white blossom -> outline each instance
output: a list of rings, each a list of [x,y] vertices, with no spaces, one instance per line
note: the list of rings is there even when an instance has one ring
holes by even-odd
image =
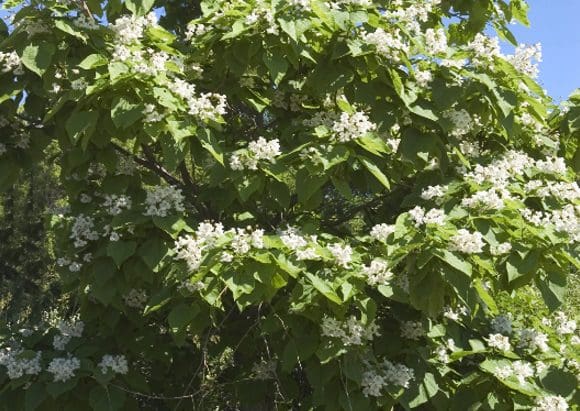
[[[485,244],[483,241],[483,236],[478,232],[474,232],[472,233],[465,229],[460,229],[457,234],[450,238],[451,243],[449,247],[451,251],[457,251],[468,254],[481,253]]]
[[[367,277],[367,283],[372,286],[381,285],[385,285],[389,283],[393,276],[393,273],[389,270],[388,265],[383,259],[376,259],[372,260],[369,266],[363,265],[362,270],[363,274]]]
[[[107,373],[110,369],[113,373],[120,374],[128,374],[128,363],[126,357],[123,355],[110,355],[108,354],[103,356],[101,361],[98,366],[103,374]]]
[[[153,216],[166,217],[173,208],[177,212],[182,212],[185,210],[183,205],[184,197],[180,189],[170,186],[156,186],[147,190],[147,195],[144,204],[146,208],[144,215],[149,216]]]
[[[357,139],[376,129],[376,125],[370,121],[367,115],[363,112],[358,111],[352,114],[350,114],[345,112],[341,113],[340,118],[332,124],[332,130],[336,140],[343,143]]]
[[[552,395],[552,396],[537,397],[533,411],[565,411],[569,409],[569,407],[564,397]]]
[[[495,348],[501,351],[510,351],[511,349],[511,345],[508,337],[501,334],[489,334],[488,338],[487,339],[488,346],[492,348]]]
[[[327,245],[327,248],[331,253],[335,259],[337,264],[345,268],[348,268],[349,264],[352,260],[352,248],[348,245],[343,245],[336,243],[331,245]]]
[[[372,227],[370,234],[371,237],[376,240],[385,242],[390,234],[394,233],[395,231],[395,225],[390,225],[383,223],[376,225]]]
[[[48,366],[47,371],[53,374],[54,382],[63,382],[68,380],[74,376],[74,372],[80,368],[80,360],[69,353],[68,357],[60,357],[54,358]]]

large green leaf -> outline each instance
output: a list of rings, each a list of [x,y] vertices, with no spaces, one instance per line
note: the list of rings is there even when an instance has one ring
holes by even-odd
[[[56,48],[54,44],[44,41],[34,42],[25,47],[21,58],[23,65],[41,77],[51,65],[52,59],[56,51]]]

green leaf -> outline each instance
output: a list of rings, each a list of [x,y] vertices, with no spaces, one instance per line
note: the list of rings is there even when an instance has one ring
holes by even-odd
[[[65,128],[72,142],[76,144],[83,135],[87,141],[94,132],[96,127],[99,115],[98,111],[78,111],[73,113],[65,123]]]
[[[169,248],[166,243],[162,241],[160,237],[153,237],[148,240],[142,245],[139,248],[138,253],[147,265],[152,271],[157,272],[160,268],[161,262],[168,253],[169,252]]]
[[[123,97],[116,97],[112,104],[111,113],[111,117],[116,127],[123,129],[127,128],[133,124],[143,116],[143,105],[141,104],[132,103]]]
[[[460,258],[456,254],[446,250],[437,250],[434,254],[443,261],[452,267],[460,271],[470,277],[472,276],[472,265],[468,262]]]
[[[183,303],[178,305],[172,309],[168,316],[168,322],[172,333],[178,333],[184,331],[185,327],[193,320],[200,310],[199,306],[195,304],[192,305]]]
[[[112,411],[121,410],[125,402],[126,396],[124,392],[111,386],[107,387],[97,385],[89,392],[89,405],[93,411]]]
[[[151,9],[153,5],[155,0],[125,0],[125,4],[128,10],[129,10],[136,15],[143,16],[148,13]]]
[[[279,84],[284,77],[289,67],[287,60],[282,55],[278,54],[264,53],[263,60],[267,67],[270,73],[270,75],[275,85],[279,85]]]
[[[294,20],[290,20],[278,19],[278,21],[282,30],[290,36],[290,38],[296,42],[298,42],[298,36],[295,22]]]
[[[542,384],[546,389],[563,397],[567,397],[572,394],[577,389],[578,383],[576,378],[574,374],[569,372],[564,371],[560,369],[555,369],[551,368],[548,372],[545,377],[541,379]]]
[[[137,243],[134,241],[110,241],[107,246],[107,255],[113,258],[118,267],[130,257],[134,254],[137,246]]]
[[[48,395],[43,384],[36,382],[31,385],[25,390],[24,397],[25,411],[33,411],[37,409]]]
[[[203,148],[211,154],[215,160],[223,166],[224,164],[224,159],[223,150],[219,144],[217,140],[212,134],[210,129],[204,128],[198,130],[197,136]]]
[[[65,20],[57,19],[59,20],[55,20],[54,24],[56,28],[81,40],[86,43],[87,37],[82,32],[78,30],[72,25],[67,21]]]
[[[357,156],[363,165],[370,173],[374,175],[377,180],[388,190],[390,190],[390,184],[386,176],[371,160],[367,158],[362,156]]]
[[[306,276],[317,290],[327,298],[337,304],[341,305],[343,302],[341,298],[336,293],[323,279],[310,273],[305,273]]]
[[[296,178],[296,189],[298,197],[298,201],[303,204],[307,203],[308,200],[325,184],[328,179],[328,176],[324,175],[311,174],[307,169],[303,168],[298,171]]]
[[[22,62],[27,68],[35,73],[39,76],[42,77],[51,64],[53,56],[56,51],[54,44],[44,41],[33,43],[25,47],[22,56]]]
[[[129,69],[128,66],[122,63],[117,61],[114,61],[110,63],[109,62],[108,69],[111,81],[114,84],[124,77],[129,73]]]
[[[81,69],[89,70],[93,68],[105,65],[107,65],[108,61],[108,59],[104,56],[100,54],[92,54],[88,56],[78,65]]]

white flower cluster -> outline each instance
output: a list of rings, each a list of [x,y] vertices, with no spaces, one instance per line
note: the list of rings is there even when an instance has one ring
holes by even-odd
[[[166,217],[172,208],[177,212],[182,212],[185,210],[183,204],[184,197],[182,194],[181,190],[172,186],[156,186],[148,190],[144,204],[146,208],[144,215],[149,216],[153,216]]]
[[[401,54],[405,54],[409,52],[410,47],[405,42],[398,29],[392,33],[386,32],[381,28],[377,28],[373,33],[367,33],[364,31],[361,32],[361,36],[364,41],[370,45],[372,45],[376,48],[377,52],[393,62],[399,62],[401,58]]]
[[[540,332],[533,329],[523,329],[519,331],[519,337],[518,348],[527,349],[533,352],[534,351],[539,350],[542,352],[546,352],[549,348],[547,344],[548,340],[548,336],[545,334]]]
[[[411,380],[414,379],[414,371],[402,364],[397,363],[393,363],[385,359],[378,367],[371,367],[370,364],[366,364],[368,369],[363,373],[361,384],[365,396],[369,396],[380,397],[384,395],[383,390],[385,388],[389,385],[400,387],[408,388]]]
[[[77,358],[69,354],[67,357],[62,357],[54,358],[50,363],[47,369],[47,371],[53,374],[54,382],[63,382],[68,380],[74,376],[75,371],[80,368],[80,360]]]
[[[509,351],[511,350],[511,346],[510,341],[508,336],[505,336],[501,334],[489,334],[488,338],[487,339],[488,346],[492,348],[495,348],[501,351]]]
[[[128,307],[140,309],[144,307],[147,301],[148,297],[146,291],[142,289],[132,289],[127,293],[123,297],[124,304],[128,306]]]
[[[415,226],[418,227],[429,224],[440,225],[445,225],[445,214],[444,210],[440,209],[431,209],[426,212],[425,209],[419,206],[417,206],[408,212],[408,213],[413,221],[415,221]]]
[[[527,378],[533,377],[535,375],[535,371],[533,365],[528,362],[518,360],[508,365],[503,366],[499,367],[495,370],[495,374],[497,378],[504,380],[508,378],[513,376],[517,379],[520,384],[524,384]]]
[[[447,186],[435,185],[437,186],[429,186],[425,189],[423,190],[421,194],[421,198],[425,200],[430,200],[434,198],[439,198],[445,195],[445,194],[447,190]]]
[[[481,233],[477,232],[472,233],[465,229],[460,229],[456,235],[452,236],[450,240],[451,242],[449,249],[452,251],[458,251],[462,253],[469,254],[481,253],[485,244],[483,241],[483,237]]]
[[[418,340],[425,335],[425,331],[421,322],[419,321],[404,321],[401,325],[401,336],[407,339]]]
[[[456,311],[452,307],[448,306],[444,308],[443,312],[443,316],[451,320],[455,321],[459,321],[460,317],[467,316],[469,313],[469,309],[465,306],[458,306]]]
[[[565,411],[569,409],[566,399],[560,396],[555,396],[553,395],[551,396],[538,397],[536,401],[535,405],[532,411]]]
[[[18,348],[5,347],[5,348],[0,349],[0,365],[7,367],[7,374],[9,379],[16,379],[21,377],[24,375],[35,375],[41,372],[41,367],[40,363],[41,357],[41,352],[31,353]]]
[[[335,121],[332,126],[332,130],[334,134],[334,138],[339,142],[343,143],[357,139],[376,129],[376,124],[372,123],[364,112],[358,111],[352,114],[350,114],[345,112],[341,113],[339,119]]]
[[[146,28],[157,24],[157,16],[152,12],[143,17],[133,16],[135,15],[121,17],[115,20],[115,22],[109,26],[115,33],[117,40],[124,44],[130,44],[139,41],[143,36]]]
[[[284,245],[296,253],[296,258],[299,260],[316,260],[321,258],[313,245],[310,245],[307,239],[299,233],[297,229],[292,227],[287,227],[289,228],[281,233],[280,238]],[[315,243],[317,242],[317,237],[313,235],[310,236],[310,240]]]
[[[514,55],[506,56],[506,60],[512,63],[516,69],[532,78],[537,78],[539,71],[538,65],[537,63],[542,62],[542,48],[540,43],[529,46],[522,44],[518,45]],[[532,61],[535,60],[537,64]]]
[[[392,5],[396,6],[393,10],[389,10],[384,13],[384,17],[391,19],[392,21],[404,23],[407,29],[415,34],[419,34],[421,31],[421,23],[427,22],[429,18],[429,14],[433,11],[433,8],[439,4],[442,0],[421,0],[410,2],[410,5],[404,4],[404,2],[400,0],[395,0]]]
[[[103,356],[101,361],[98,366],[103,374],[106,374],[110,369],[113,373],[120,374],[127,374],[129,369],[128,368],[128,363],[126,357],[123,355],[110,355],[108,354]]]
[[[441,345],[436,348],[435,353],[436,354],[439,361],[443,363],[448,363],[450,362],[449,351],[452,352],[456,350],[456,346],[454,340],[450,338],[451,339],[448,339],[446,344]]]
[[[468,134],[472,130],[473,126],[473,121],[468,111],[464,109],[459,110],[452,110],[445,112],[445,116],[452,122],[454,127],[450,134],[456,137],[460,137]]]
[[[258,1],[256,5],[255,5],[251,14],[247,15],[246,22],[248,25],[252,25],[260,21],[264,21],[267,27],[266,29],[266,33],[275,35],[279,34],[278,23],[277,25],[273,10],[266,3],[262,1]]]
[[[57,329],[59,330],[60,334],[55,335],[53,341],[53,345],[54,349],[60,351],[64,351],[69,341],[74,337],[78,338],[81,337],[84,329],[84,322],[77,319],[77,318],[73,318],[69,321],[60,320],[57,325]]]
[[[531,193],[535,192],[540,197],[544,198],[552,196],[563,201],[574,201],[580,199],[580,188],[577,182],[559,182],[536,180],[532,180],[525,184],[526,193]]]
[[[83,247],[88,244],[88,241],[94,241],[99,238],[99,234],[94,229],[94,218],[81,214],[73,218],[75,219],[71,228],[71,233],[69,237],[74,240],[74,245],[77,249]]]
[[[199,267],[203,259],[203,252],[213,247],[217,239],[224,235],[223,226],[219,223],[214,225],[209,223],[204,222],[199,225],[195,235],[187,235],[179,237],[175,243],[175,259],[185,261],[190,271],[196,271]]]
[[[576,331],[577,325],[576,321],[568,318],[565,313],[561,311],[557,311],[554,315],[554,320],[556,323],[555,328],[556,332],[560,335],[567,335],[572,334]]]
[[[0,73],[7,73],[13,71],[17,75],[23,74],[23,70],[20,58],[16,52],[12,51],[13,52],[0,52]]]
[[[526,220],[530,223],[539,226],[552,225],[559,232],[567,233],[570,237],[572,242],[576,242],[580,241],[580,206],[575,206],[571,204],[568,204],[559,210],[553,210],[549,212],[535,211],[526,208],[519,211]]]
[[[440,28],[436,30],[432,28],[428,28],[425,33],[425,44],[427,52],[432,55],[446,54],[448,47],[447,41],[447,37],[444,29]]]
[[[129,210],[132,205],[132,201],[130,197],[126,195],[119,195],[111,194],[113,195],[106,194],[103,205],[106,208],[106,212],[110,215],[118,215],[124,211],[122,210]]]
[[[260,249],[264,248],[264,229],[252,229],[250,226],[245,229],[239,228],[235,229],[231,229],[227,232],[234,235],[233,239],[231,243],[232,251],[237,255],[243,255],[248,253],[253,248]]]
[[[245,170],[243,169],[257,170],[259,161],[267,161],[271,163],[275,162],[276,157],[281,154],[279,140],[275,139],[268,141],[264,137],[260,137],[255,141],[251,141],[248,145],[247,151],[233,154],[230,160],[230,167],[234,170]]]
[[[180,79],[175,79],[170,85],[170,89],[179,96],[184,99],[189,108],[189,114],[196,116],[204,120],[210,120],[217,121],[220,117],[226,113],[226,109],[227,101],[225,96],[217,93],[202,93],[198,95],[196,92],[195,85],[192,84]]]
[[[414,74],[415,75],[415,79],[418,85],[423,88],[427,88],[433,79],[433,76],[431,72],[427,70],[416,70]]]
[[[325,316],[322,321],[321,328],[321,335],[327,337],[340,339],[344,345],[363,345],[368,341],[372,341],[374,337],[380,335],[378,326],[373,321],[368,324],[364,324],[353,316],[349,317],[346,321],[341,321]]]
[[[383,260],[378,258],[371,261],[370,266],[363,265],[362,270],[363,274],[367,277],[366,279],[368,284],[372,286],[385,285],[389,283],[393,276],[393,273],[389,269],[388,264]]]
[[[508,191],[500,187],[499,189],[492,188],[492,189],[477,192],[471,196],[462,200],[462,205],[467,208],[485,210],[499,210],[505,207],[504,199],[509,199],[510,195]]]
[[[544,160],[537,160],[534,165],[536,169],[543,173],[550,174],[560,174],[565,175],[567,171],[566,163],[564,158],[558,157],[548,157]]]
[[[499,38],[495,37],[491,38],[479,33],[475,36],[474,40],[469,43],[468,49],[474,52],[474,57],[472,60],[474,65],[479,66],[485,65],[489,63],[494,57],[501,57],[501,53],[499,41]]]
[[[500,243],[496,245],[491,245],[490,248],[490,252],[493,256],[497,256],[507,254],[511,251],[512,247],[511,243],[507,242],[503,242],[505,243]]]
[[[390,234],[395,233],[395,225],[390,225],[383,223],[373,226],[371,230],[370,235],[374,240],[385,242]]]
[[[513,151],[508,151],[500,158],[493,161],[487,166],[477,164],[473,171],[466,174],[467,178],[472,180],[478,184],[489,183],[496,187],[504,187],[512,180],[517,177],[523,175],[524,171],[534,166],[535,164],[534,160],[524,153]]]
[[[348,245],[342,245],[338,243],[327,245],[326,248],[330,251],[336,262],[336,263],[344,268],[349,268],[349,264],[352,260],[352,248]]]

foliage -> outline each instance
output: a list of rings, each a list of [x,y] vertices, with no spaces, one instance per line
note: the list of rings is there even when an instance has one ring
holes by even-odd
[[[575,323],[558,310],[564,300],[568,275],[578,270],[580,133],[580,100],[576,92],[564,108],[555,107],[535,80],[539,48],[518,47],[513,55],[502,55],[497,41],[482,34],[487,26],[515,44],[507,24],[514,20],[527,25],[527,5],[521,0],[450,1],[203,1],[193,22],[181,3],[148,0],[78,1],[38,0],[19,5],[12,21],[0,29],[0,106],[3,135],[0,147],[0,187],[7,189],[58,146],[59,180],[71,210],[50,220],[62,292],[71,296],[69,312],[25,331],[9,326],[0,340],[0,408],[73,410],[204,409],[217,404],[225,409],[377,410],[382,409],[563,409],[577,404],[578,342]],[[506,294],[518,295],[536,289],[546,307],[546,315],[506,315],[510,307]],[[159,24],[152,8],[167,6]]]

